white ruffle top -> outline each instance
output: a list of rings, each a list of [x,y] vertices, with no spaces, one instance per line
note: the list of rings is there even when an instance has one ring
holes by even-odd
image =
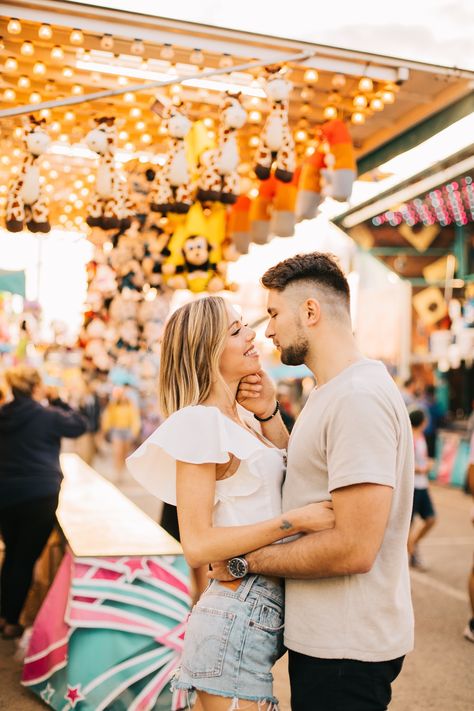
[[[217,407],[197,405],[186,407],[172,414],[155,430],[127,460],[127,466],[134,478],[156,497],[168,503],[176,505],[176,460],[197,464],[229,462],[231,454],[241,461],[234,475],[216,481],[213,524],[219,526],[254,524],[282,514],[281,493],[285,470],[285,451],[264,443],[257,437],[220,412]],[[245,420],[250,415],[244,409],[239,408]]]

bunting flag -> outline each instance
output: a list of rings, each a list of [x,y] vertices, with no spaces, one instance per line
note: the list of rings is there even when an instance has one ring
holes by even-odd
[[[177,711],[186,707],[185,691],[171,691],[171,679],[179,664],[183,645],[184,631],[191,604],[188,569],[183,556],[99,558],[74,558],[69,552],[65,557],[52,586],[35,621],[25,660],[22,683],[41,698],[49,707],[63,711],[124,711]]]

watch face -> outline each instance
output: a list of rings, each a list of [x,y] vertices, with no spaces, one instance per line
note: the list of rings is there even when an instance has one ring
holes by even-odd
[[[247,574],[248,566],[245,559],[236,557],[228,561],[228,566],[227,566],[230,574],[236,578],[243,578]]]

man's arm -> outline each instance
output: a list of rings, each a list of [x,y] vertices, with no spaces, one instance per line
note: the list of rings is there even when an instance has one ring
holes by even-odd
[[[335,528],[304,536],[289,543],[268,546],[246,555],[250,572],[297,579],[308,579],[338,576],[368,572],[372,567],[382,543],[390,512],[393,489],[388,486],[376,484],[357,484],[332,491],[335,519]],[[208,577],[227,579],[227,573],[224,566],[213,564],[213,570]]]

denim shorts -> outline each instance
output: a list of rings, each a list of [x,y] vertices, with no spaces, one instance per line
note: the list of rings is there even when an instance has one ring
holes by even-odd
[[[232,699],[229,703],[229,709],[237,709],[237,698],[260,702],[263,711],[277,710],[278,701],[273,694],[272,666],[283,653],[284,601],[283,584],[263,576],[250,575],[243,579],[238,588],[234,590],[213,579],[193,609],[187,622],[181,666],[175,677],[174,688],[190,691],[197,690]]]

